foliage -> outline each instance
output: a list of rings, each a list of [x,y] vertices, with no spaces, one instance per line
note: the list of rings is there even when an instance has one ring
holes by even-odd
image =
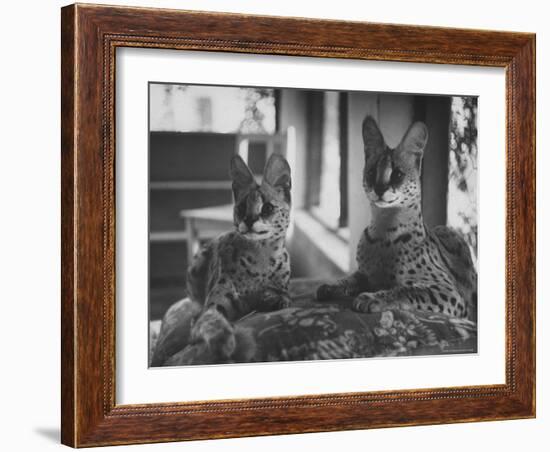
[[[252,87],[250,88],[243,88],[245,99],[245,116],[241,122],[239,128],[239,132],[247,134],[263,134],[268,133],[264,124],[265,115],[264,110],[266,105],[272,106],[274,103],[274,90],[269,88],[262,88]]]
[[[474,261],[477,261],[477,234],[478,230],[477,209],[478,145],[477,140],[478,134],[477,123],[477,97],[453,97],[451,109],[450,140],[449,171],[448,215],[448,225],[461,232],[470,247]]]

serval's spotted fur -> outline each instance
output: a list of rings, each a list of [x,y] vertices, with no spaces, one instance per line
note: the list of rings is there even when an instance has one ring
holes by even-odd
[[[230,357],[236,347],[232,322],[253,311],[272,311],[289,306],[290,298],[287,292],[290,275],[290,258],[285,246],[286,231],[289,225],[291,177],[288,163],[280,154],[272,154],[266,165],[261,183],[257,183],[251,171],[239,156],[232,157],[231,166],[232,185],[234,198],[234,222],[235,230],[222,235],[205,246],[197,255],[188,272],[188,291],[192,300],[203,305],[202,311],[194,325],[191,335],[192,342],[204,341]]]
[[[375,120],[368,115],[363,122],[363,135],[365,159],[363,186],[371,205],[372,219],[359,241],[356,258],[359,270],[334,284],[320,286],[316,296],[320,300],[342,297],[354,297],[353,308],[362,312],[373,312],[388,308],[415,309],[427,311],[440,312],[457,317],[465,317],[475,320],[477,316],[477,276],[467,244],[456,232],[444,226],[439,226],[430,230],[424,224],[421,207],[421,165],[424,149],[428,139],[428,128],[421,122],[412,124],[395,150],[387,146]]]

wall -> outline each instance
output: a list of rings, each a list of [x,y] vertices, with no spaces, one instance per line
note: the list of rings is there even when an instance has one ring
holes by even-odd
[[[322,145],[320,134],[312,131],[319,131],[320,127],[323,92],[292,89],[281,89],[278,115],[280,122],[280,131],[286,133],[292,128],[294,136],[294,146],[288,146],[287,157],[293,171],[292,178],[292,186],[293,222],[287,234],[287,246],[291,254],[292,270],[292,277],[318,278],[328,280],[334,280],[342,275],[342,270],[325,254],[326,250],[320,250],[318,242],[322,240],[317,235],[313,237],[305,233],[304,225],[300,223],[297,211],[310,203],[312,199],[307,199],[308,192],[316,191],[311,189],[312,179],[306,175],[313,165],[321,165],[319,149]],[[326,230],[322,234],[331,235]],[[319,184],[320,180],[314,182]]]
[[[60,291],[59,238],[59,7],[69,2],[29,0],[25,2],[5,2],[2,10],[5,20],[0,31],[3,60],[7,62],[0,74],[3,90],[0,118],[3,135],[0,186],[2,213],[0,233],[3,315],[1,334],[3,349],[2,383],[0,393],[2,404],[2,448],[11,451],[33,451],[68,450],[58,444],[59,406],[59,296]],[[537,32],[537,59],[538,105],[538,160],[540,175],[538,185],[538,329],[538,412],[536,420],[528,420],[296,435],[173,444],[118,447],[112,451],[257,451],[306,450],[337,451],[393,450],[452,452],[489,449],[504,452],[527,450],[536,452],[548,450],[548,433],[550,429],[549,368],[550,335],[546,324],[550,316],[550,278],[545,277],[550,270],[547,254],[550,250],[550,210],[550,177],[542,177],[550,162],[550,137],[543,131],[550,120],[550,112],[545,106],[550,105],[550,35],[546,2],[523,0],[519,8],[517,1],[486,2],[463,0],[449,9],[449,2],[395,0],[391,2],[359,2],[351,0],[312,3],[289,0],[266,2],[249,0],[112,0],[119,4],[333,18],[370,21],[516,30]]]
[[[279,127],[281,132],[286,132],[289,127],[293,127],[295,131],[295,154],[294,152],[296,174],[305,174],[306,156],[307,136],[306,132],[307,128],[306,121],[306,92],[301,90],[284,89],[280,91],[280,110],[279,114],[280,122]],[[305,184],[298,184],[294,179],[292,196],[293,208],[298,208],[303,207],[305,200]]]
[[[348,97],[348,107],[350,120],[348,124],[348,143],[350,151],[348,155],[348,167],[349,171],[348,184],[348,194],[351,207],[348,212],[349,224],[352,225],[350,232],[350,249],[356,249],[359,238],[363,230],[365,225],[369,224],[371,219],[370,210],[370,206],[361,184],[356,181],[361,181],[364,167],[364,156],[363,152],[356,152],[363,149],[362,130],[362,119],[368,114],[378,119],[377,95],[372,93],[355,93]],[[354,254],[350,252],[350,269],[356,268],[356,262]]]
[[[422,170],[423,179],[422,202],[424,222],[429,226],[446,224],[448,181],[449,133],[451,99],[447,97],[432,96],[428,98],[424,98],[425,102],[423,109],[425,113],[423,117],[418,119],[424,121],[429,131],[429,138],[424,152]],[[448,170],[441,172],[441,167]],[[445,197],[440,196],[443,191]]]

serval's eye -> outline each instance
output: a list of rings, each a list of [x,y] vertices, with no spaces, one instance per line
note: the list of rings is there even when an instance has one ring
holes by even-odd
[[[261,215],[264,217],[271,215],[273,213],[274,207],[271,203],[264,203],[261,210]]]
[[[396,184],[401,182],[405,174],[399,169],[398,168],[394,168],[391,175],[391,182],[392,184]]]

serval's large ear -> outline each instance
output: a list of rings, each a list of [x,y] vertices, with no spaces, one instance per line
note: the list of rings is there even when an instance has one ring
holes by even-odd
[[[238,155],[234,155],[231,160],[230,165],[230,173],[232,180],[232,188],[235,200],[236,201],[238,200],[256,183],[253,175],[249,168],[242,158]]]
[[[367,159],[371,156],[376,154],[384,150],[386,146],[384,139],[376,121],[371,115],[367,115],[364,120],[362,126],[362,133],[364,145],[365,159]]]
[[[280,154],[273,153],[268,160],[264,170],[263,181],[272,187],[278,192],[283,193],[287,202],[290,202],[291,178],[291,172],[290,167],[286,159]]]
[[[407,152],[410,152],[417,155],[422,155],[428,140],[428,131],[427,127],[424,123],[420,122],[414,122],[409,128],[405,134],[399,146],[400,149]]]

